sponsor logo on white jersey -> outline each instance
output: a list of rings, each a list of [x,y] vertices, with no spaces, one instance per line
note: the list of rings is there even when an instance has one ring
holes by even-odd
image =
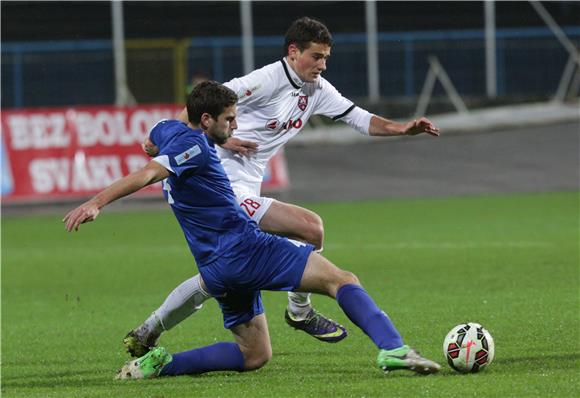
[[[301,128],[303,123],[300,117],[299,119],[295,120],[291,119],[289,120],[284,123],[280,124],[279,120],[275,119],[272,119],[268,120],[265,126],[266,129],[271,131],[275,131],[279,129],[280,127],[280,131],[283,131],[288,130],[293,128],[297,129]]]
[[[266,129],[269,130],[273,131],[277,129],[279,122],[277,119],[271,119],[269,120],[268,120],[265,126]]]
[[[239,100],[240,100],[246,97],[249,97],[256,91],[261,87],[261,84],[256,85],[256,86],[242,90],[237,93],[238,99]]]
[[[300,129],[301,128],[303,123],[300,117],[299,119],[295,120],[291,119],[286,122],[282,125],[282,130],[288,130],[293,128],[298,129]]]

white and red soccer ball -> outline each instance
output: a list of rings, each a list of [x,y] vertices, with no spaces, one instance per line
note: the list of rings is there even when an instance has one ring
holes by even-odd
[[[447,335],[444,341],[443,348],[444,354],[447,361],[451,368],[462,373],[473,373],[481,371],[493,361],[494,357],[494,342],[490,333],[479,324],[470,322],[471,323],[462,324],[455,326]]]

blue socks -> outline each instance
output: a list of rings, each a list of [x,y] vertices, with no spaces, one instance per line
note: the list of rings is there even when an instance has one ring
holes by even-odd
[[[221,342],[216,344],[196,349],[175,354],[172,355],[173,361],[164,366],[160,373],[160,376],[169,376],[201,374],[206,372],[227,370],[240,371],[244,371],[244,360],[243,355],[236,343],[225,342]]]
[[[352,284],[346,284],[339,289],[336,296],[336,300],[351,321],[364,331],[380,349],[390,350],[403,346],[402,338],[386,314],[378,308],[366,291],[360,286]],[[174,354],[170,363],[164,366],[159,376],[193,375],[214,371],[223,371],[227,370],[238,371],[244,371],[244,357],[237,344],[228,342],[221,342],[216,344],[192,350]]]
[[[360,286],[352,284],[348,284],[342,286],[338,291],[336,297],[337,302],[351,321],[365,332],[380,349],[390,350],[403,346],[403,342],[402,338],[391,321],[385,313],[379,309],[375,303],[365,290]]]

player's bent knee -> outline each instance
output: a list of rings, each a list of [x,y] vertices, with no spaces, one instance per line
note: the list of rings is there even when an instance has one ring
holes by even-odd
[[[342,276],[340,286],[351,284],[360,285],[360,282],[357,276],[353,273],[349,271],[345,271],[343,269],[342,273]]]
[[[320,216],[315,213],[310,213],[308,221],[308,228],[306,240],[314,245],[317,249],[321,249],[324,239],[324,229],[323,222]]]
[[[349,284],[360,285],[358,277],[353,273],[348,271],[340,270],[327,287],[328,294],[334,298],[341,287]]]
[[[272,357],[272,352],[271,347],[265,347],[259,351],[255,351],[244,353],[244,370],[247,371],[257,370],[267,364]]]

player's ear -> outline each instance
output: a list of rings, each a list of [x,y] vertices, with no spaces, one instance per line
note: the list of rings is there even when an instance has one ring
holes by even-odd
[[[211,121],[213,120],[212,116],[208,113],[203,113],[200,118],[200,126],[203,130],[207,130],[211,125]]]
[[[295,58],[298,56],[299,50],[295,43],[291,43],[288,47],[288,58],[293,61],[295,61]]]

